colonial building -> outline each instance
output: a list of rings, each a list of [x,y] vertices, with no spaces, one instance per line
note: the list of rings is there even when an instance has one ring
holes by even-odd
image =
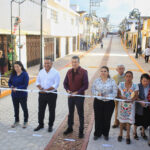
[[[126,25],[126,31],[124,35],[125,42],[127,47],[129,48],[136,49],[137,47],[138,31],[138,29],[139,21],[135,19],[128,19]],[[150,46],[150,39],[149,41],[150,33],[150,17],[148,16],[141,16],[141,28],[140,26],[141,30],[140,34],[141,40],[141,46],[142,52],[149,44]]]
[[[43,2],[43,52],[42,50],[43,60],[45,56],[50,56],[54,60],[58,58],[63,57],[66,55],[78,50],[79,48],[79,25],[78,27],[79,19],[79,14],[70,8],[70,0],[47,0]],[[14,2],[12,4],[12,30],[16,36],[15,41],[15,48],[14,50],[17,56],[17,60],[20,59],[26,68],[35,65],[39,64],[40,60],[40,1],[34,0],[26,0],[20,6],[20,22],[21,34],[20,38],[21,48],[19,48],[19,26],[15,26],[15,19],[19,16],[18,11],[18,4]],[[11,22],[10,1],[1,0],[0,4],[0,17],[1,21],[0,28],[0,48],[4,53],[7,58],[8,55],[9,47],[11,47],[11,36],[10,38],[11,32]]]
[[[142,37],[142,48],[144,49],[148,46],[150,46],[150,19],[145,19],[143,24]]]

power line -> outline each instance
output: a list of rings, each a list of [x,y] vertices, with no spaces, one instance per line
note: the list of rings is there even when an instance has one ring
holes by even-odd
[[[103,0],[90,0],[89,9],[89,14],[92,14],[93,8],[96,7],[100,7],[100,5]],[[95,11],[96,11],[96,10],[95,9]]]

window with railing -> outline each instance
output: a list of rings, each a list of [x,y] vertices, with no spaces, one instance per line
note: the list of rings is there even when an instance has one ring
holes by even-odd
[[[71,18],[71,25],[74,25],[74,20],[75,19]]]
[[[55,23],[58,23],[58,12],[52,9],[51,10],[51,19],[53,19]]]

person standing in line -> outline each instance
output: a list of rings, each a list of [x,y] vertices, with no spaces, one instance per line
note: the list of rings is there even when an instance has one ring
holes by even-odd
[[[134,131],[133,136],[134,134],[134,139],[138,140],[139,138],[137,134],[137,128],[138,126],[142,126],[141,135],[143,138],[143,139],[147,140],[147,135],[145,133],[145,128],[146,130],[149,125],[150,127],[150,112],[149,105],[141,102],[142,103],[138,102],[140,103],[136,103],[135,108],[136,108],[135,111],[136,109],[135,118]],[[150,76],[148,74],[144,73],[145,74],[142,74],[139,86],[139,97],[140,101],[143,101],[148,102],[148,96],[150,89]]]
[[[86,98],[82,97],[76,97],[75,95],[79,94],[80,95],[84,95],[86,89],[87,91],[88,87],[88,74],[86,70],[81,67],[80,66],[80,58],[77,56],[73,56],[72,59],[72,67],[67,73],[64,82],[64,87],[68,94],[70,94],[72,95],[68,97],[68,105],[69,109],[68,122],[68,128],[64,131],[64,135],[66,135],[73,132],[74,117],[74,113],[75,107],[76,106],[78,112],[80,124],[79,131],[79,138],[83,138],[84,136],[84,99]]]
[[[150,145],[150,119],[149,119],[148,119],[147,126],[149,126],[148,129],[149,133],[148,142],[149,147]],[[147,108],[147,113],[145,114],[148,114],[144,116],[148,116],[146,117],[145,118],[145,123],[147,119],[147,118],[149,118],[150,114],[150,104],[149,104]],[[147,99],[149,103],[150,103],[150,88],[149,90]]]
[[[150,146],[150,125],[148,129],[149,130],[149,138],[148,138],[148,144]],[[150,90],[149,89],[148,100],[150,102]],[[150,70],[148,72],[150,73]],[[150,106],[150,105],[149,105]],[[149,107],[150,108],[150,107]]]
[[[103,41],[101,41],[101,48],[103,48]]]
[[[116,71],[117,69],[118,74],[113,77],[113,78],[118,86],[120,82],[124,82],[125,80],[124,76],[125,76],[124,72],[125,70],[125,66],[123,65],[118,65]],[[112,127],[113,128],[117,128],[119,126],[119,122],[117,118],[118,112],[118,101],[115,101],[115,118],[114,123]]]
[[[121,99],[128,100],[130,101],[125,101],[119,102],[118,111],[118,119],[120,123],[120,132],[118,137],[118,141],[120,142],[122,141],[123,131],[123,127],[126,122],[127,133],[126,138],[126,143],[129,144],[131,143],[130,138],[130,130],[131,124],[134,124],[135,120],[135,100],[137,100],[138,96],[138,89],[139,91],[138,85],[137,85],[132,82],[133,78],[133,73],[131,71],[127,71],[125,74],[125,82],[121,82],[119,85],[119,98]]]
[[[26,128],[28,124],[28,116],[27,99],[28,94],[27,92],[17,91],[15,90],[18,89],[27,89],[29,81],[29,77],[28,74],[24,68],[21,62],[20,61],[16,61],[14,64],[11,76],[10,77],[8,84],[11,89],[12,87],[12,93],[11,93],[14,109],[14,113],[15,121],[13,125],[10,127],[14,128],[19,125],[19,104],[20,104],[24,113],[24,121],[23,128]]]
[[[94,101],[94,107],[95,121],[95,125],[94,140],[96,140],[101,137],[102,134],[107,142],[109,139],[109,132],[110,128],[111,120],[115,105],[113,100],[106,100],[104,99],[102,100],[98,98],[95,98]],[[100,77],[95,80],[92,86],[92,94],[95,96],[109,97],[114,98],[117,96],[118,88],[114,80],[110,78],[109,72],[109,68],[106,66],[104,66],[100,68]]]
[[[150,46],[148,46],[145,50],[144,52],[145,56],[145,63],[148,63],[149,62],[150,50]]]
[[[48,132],[52,132],[53,128],[53,126],[55,119],[55,110],[56,106],[57,94],[55,93],[48,93],[48,91],[55,92],[57,92],[57,89],[59,85],[60,81],[60,76],[58,71],[52,67],[53,63],[51,59],[48,57],[49,58],[45,58],[44,63],[44,69],[41,70],[38,75],[36,83],[37,86],[41,92],[39,92],[39,98],[38,117],[38,121],[39,125],[33,130],[36,131],[37,131],[43,128],[44,128],[44,119],[46,106],[48,105],[49,109],[49,117]]]

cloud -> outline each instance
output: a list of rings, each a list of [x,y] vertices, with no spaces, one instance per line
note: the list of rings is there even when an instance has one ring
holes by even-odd
[[[122,20],[123,18],[128,17],[130,11],[134,8],[138,8],[140,11],[142,16],[150,16],[150,0],[103,0],[103,2],[101,4],[100,8],[96,8],[98,16],[108,16],[106,15],[110,14],[110,17],[111,23],[115,24],[119,24]],[[89,10],[89,0],[71,0],[71,3],[78,4],[81,6],[81,10]]]
[[[128,5],[130,7],[134,6],[133,5],[133,1],[131,0],[107,0],[105,4],[106,7],[110,10],[118,9],[119,8],[125,6],[123,5]]]
[[[107,11],[111,16],[110,20],[112,24],[119,24],[124,17],[128,17],[130,11],[134,8],[138,8],[140,11],[142,16],[150,16],[150,0],[105,0],[104,2],[103,0],[103,5]]]
[[[150,0],[136,0],[135,4],[135,8],[138,8],[140,11],[142,15],[150,15]]]
[[[105,5],[108,9],[110,11],[115,11],[113,10],[118,11],[116,10],[122,7],[123,8],[124,6],[128,6],[129,10],[132,10],[134,8],[138,8],[140,11],[142,15],[150,15],[150,0],[108,0],[105,4]]]

